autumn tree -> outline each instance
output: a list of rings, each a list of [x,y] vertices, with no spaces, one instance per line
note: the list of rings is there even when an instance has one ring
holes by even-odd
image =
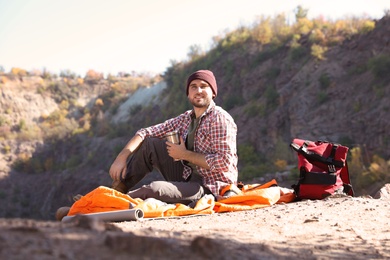
[[[253,31],[253,36],[255,40],[262,44],[266,44],[270,43],[273,37],[273,32],[271,26],[271,22],[270,24],[271,18],[262,16],[258,18],[258,20],[257,24],[255,24]]]
[[[85,81],[92,83],[95,83],[104,78],[103,75],[103,73],[100,73],[93,70],[88,70],[85,77]]]

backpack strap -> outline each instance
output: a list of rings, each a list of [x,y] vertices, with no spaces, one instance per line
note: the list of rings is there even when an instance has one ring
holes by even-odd
[[[336,161],[334,160],[337,148],[338,148],[338,145],[337,144],[333,144],[332,147],[331,153],[329,157],[327,158],[331,158],[332,162]],[[334,164],[332,163],[333,164],[328,164],[328,169],[329,173],[333,173],[336,172],[336,168]],[[340,168],[344,166],[344,164],[342,164],[342,166]]]
[[[341,178],[343,182],[344,192],[345,193],[351,196],[354,196],[355,193],[352,186],[350,179],[348,165],[346,160],[346,167],[343,168],[340,173],[340,178]]]
[[[300,146],[294,143],[291,143],[290,146],[297,152],[301,154],[306,158],[309,160],[312,160],[317,161],[323,163],[327,165],[330,172],[334,172],[336,171],[334,167],[340,168],[344,167],[344,162],[337,160],[334,159],[335,155],[338,145],[334,144],[333,145],[331,153],[329,157],[325,157],[316,153],[312,151],[307,150],[309,143],[308,141],[305,141],[302,146]]]

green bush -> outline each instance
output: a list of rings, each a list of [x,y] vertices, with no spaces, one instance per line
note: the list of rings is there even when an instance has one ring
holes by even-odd
[[[258,53],[254,60],[252,67],[253,66],[258,66],[262,63],[274,57],[278,52],[280,50],[281,46],[274,44],[269,44],[265,49]]]
[[[322,104],[326,102],[326,100],[327,102],[329,98],[326,92],[322,91],[320,91],[317,95],[317,99],[319,104]]]
[[[365,34],[366,33],[372,31],[375,27],[375,22],[370,20],[366,20],[368,21],[364,21],[359,29],[359,33]]]
[[[342,145],[346,146],[350,148],[352,148],[355,142],[350,136],[347,136],[343,135],[345,136],[340,136],[338,140],[338,144],[339,143]]]
[[[276,87],[273,85],[269,85],[266,89],[264,94],[267,101],[267,107],[272,108],[270,109],[277,107],[279,103],[279,94],[277,91]]]
[[[238,146],[239,168],[239,180],[250,180],[256,177],[260,177],[266,173],[271,172],[275,167],[269,163],[263,154],[257,152],[252,144],[242,144]]]
[[[300,173],[299,169],[297,168],[299,167],[295,167],[291,169],[290,170],[290,174],[288,176],[288,180],[294,182],[295,182],[299,179]]]
[[[7,193],[6,192],[2,190],[1,192],[0,190],[0,199],[4,200],[7,199]]]
[[[367,71],[369,69],[367,64],[359,64],[355,66],[349,70],[349,73],[353,75],[356,74],[360,75]]]
[[[224,109],[228,111],[233,108],[240,105],[244,104],[245,101],[242,96],[238,95],[230,95],[224,100],[223,105]]]
[[[11,150],[11,147],[8,145],[4,145],[3,149],[3,153],[5,154],[9,154]]]
[[[0,117],[0,127],[6,125],[7,123],[7,119],[1,116]]]
[[[267,164],[257,164],[253,165],[252,163],[241,168],[239,171],[238,179],[241,181],[243,181],[252,180],[253,178],[260,177],[269,172],[270,168]]]
[[[77,166],[81,163],[82,163],[82,159],[81,155],[74,154],[76,155],[71,155],[71,157],[66,161],[65,166],[68,169],[73,168]]]
[[[135,115],[140,112],[143,108],[142,104],[136,104],[138,105],[131,106],[130,109],[130,115]]]
[[[296,62],[300,60],[306,56],[307,55],[307,51],[305,47],[298,45],[300,46],[292,47],[290,48],[289,53],[289,58],[291,62]]]
[[[378,55],[378,56],[371,58],[368,63],[368,66],[372,71],[376,78],[388,78],[390,75],[390,56],[388,55]]]
[[[331,80],[328,74],[326,73],[322,73],[318,80],[320,84],[320,87],[323,89],[325,89],[329,87],[331,83]]]
[[[250,144],[239,144],[237,148],[238,152],[237,151],[238,155],[240,162],[240,163],[247,164],[254,164],[258,161],[258,157],[256,154],[255,148]]]
[[[247,29],[249,28],[241,27],[234,31],[228,33],[220,42],[220,46],[224,48],[228,49],[232,47],[241,45],[243,43],[249,39],[251,35],[249,30]]]
[[[278,67],[273,67],[266,71],[265,76],[268,78],[266,79],[272,80],[276,79],[279,75],[281,71],[282,70]]]
[[[295,162],[295,154],[291,153],[291,149],[290,148],[289,143],[285,142],[281,137],[278,137],[270,154],[268,160],[273,162],[273,164],[274,164],[279,161],[283,161],[288,162],[292,161]],[[283,162],[278,162],[281,163]]]
[[[246,107],[245,106],[244,113],[250,117],[260,116],[262,117],[265,115],[266,111],[266,107],[264,104],[253,101],[254,102],[250,102]]]
[[[43,89],[38,89],[38,93],[45,93],[48,91],[50,92],[57,103],[59,103],[64,100],[70,101],[71,100],[77,100],[77,99],[79,95],[79,89],[75,87],[70,86],[64,82],[51,82],[47,88],[46,87],[46,91]]]
[[[324,60],[325,58],[325,56],[324,56],[327,50],[327,47],[316,44],[313,44],[311,47],[311,55],[317,59],[320,60]]]

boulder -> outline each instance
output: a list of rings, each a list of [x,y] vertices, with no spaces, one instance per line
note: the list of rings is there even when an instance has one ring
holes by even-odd
[[[390,200],[390,183],[389,183],[387,184],[386,184],[376,193],[374,197],[375,199]]]

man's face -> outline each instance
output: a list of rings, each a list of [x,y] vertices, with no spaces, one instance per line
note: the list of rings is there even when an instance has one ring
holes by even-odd
[[[190,84],[188,90],[188,98],[192,105],[195,107],[199,108],[208,107],[214,95],[211,88],[208,83],[204,81],[199,79],[194,79]]]

